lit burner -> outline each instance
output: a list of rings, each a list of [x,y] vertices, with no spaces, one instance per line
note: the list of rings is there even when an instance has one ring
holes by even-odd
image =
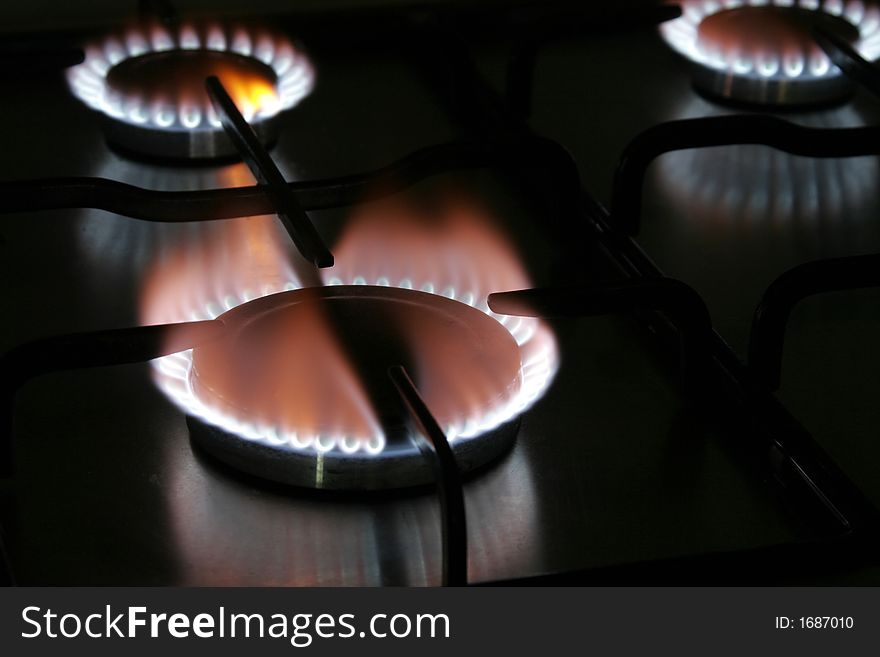
[[[817,27],[835,33],[852,44],[861,55],[872,61],[880,57],[880,10],[875,4],[852,0],[800,0],[684,0],[682,16],[661,26],[661,34],[672,47],[694,64],[694,85],[710,95],[742,102],[783,105],[800,105],[820,103],[841,99],[852,91],[852,84],[818,47],[811,35],[811,30]]]
[[[387,485],[402,486],[431,481],[430,470],[410,441],[407,425],[386,370],[401,363],[411,372],[437,420],[455,436],[457,426],[472,434],[496,427],[497,413],[515,401],[522,387],[519,345],[501,324],[473,308],[437,295],[402,289],[371,286],[342,286],[325,288],[309,288],[272,295],[238,306],[219,317],[227,324],[227,338],[193,351],[188,383],[208,421],[218,413],[239,423],[239,434],[190,421],[195,440],[222,459],[248,472],[289,483],[327,488],[373,488]],[[514,436],[513,426],[484,435],[479,441],[459,443],[462,462],[468,469],[483,464],[504,449]],[[241,440],[241,435],[263,437],[250,443]],[[336,339],[343,332],[345,354]]]
[[[315,75],[308,59],[284,37],[262,28],[228,27],[216,23],[206,24],[185,23],[172,30],[157,23],[149,26],[137,26],[87,46],[85,62],[69,70],[68,79],[73,93],[89,106],[101,112],[107,119],[105,127],[108,140],[127,149],[147,154],[171,157],[215,157],[232,154],[235,150],[225,134],[204,88],[204,80],[213,74],[219,77],[244,116],[267,144],[275,138],[274,117],[297,104],[312,90]]]
[[[432,472],[410,438],[386,370],[397,363],[405,366],[446,433],[464,471],[475,468],[500,454],[515,439],[518,416],[546,391],[557,369],[556,342],[549,328],[538,319],[498,316],[487,308],[488,293],[531,286],[513,251],[471,202],[435,202],[431,213],[397,201],[374,204],[352,219],[334,249],[338,264],[324,273],[325,287],[303,289],[290,267],[285,242],[271,217],[257,217],[201,227],[205,232],[157,263],[144,294],[144,320],[150,323],[221,317],[227,324],[228,336],[223,342],[156,360],[156,380],[161,389],[188,414],[193,439],[216,456],[242,470],[271,479],[304,486],[357,489],[409,486],[432,481]]]

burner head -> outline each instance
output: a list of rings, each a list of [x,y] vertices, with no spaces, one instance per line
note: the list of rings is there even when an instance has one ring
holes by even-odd
[[[880,54],[880,15],[876,6],[855,2],[802,2],[797,5],[790,0],[747,3],[735,0],[720,3],[709,0],[690,0],[684,4],[682,17],[662,26],[661,33],[669,44],[691,62],[695,87],[709,96],[739,102],[767,105],[805,105],[826,103],[844,99],[853,91],[853,85],[829,59],[812,38],[811,31],[816,26],[832,32],[851,43],[865,58],[873,60]]]
[[[193,394],[206,411],[201,419],[190,418],[191,437],[205,450],[237,469],[271,480],[315,488],[359,490],[413,486],[433,482],[432,470],[411,438],[411,424],[386,372],[390,366],[404,364],[438,422],[445,427],[462,472],[471,470],[500,455],[515,439],[516,421],[497,421],[518,398],[523,384],[520,346],[500,322],[473,307],[441,296],[411,290],[370,286],[336,286],[283,292],[251,301],[220,315],[228,330],[222,340],[194,349],[188,378]]]
[[[135,28],[87,47],[85,61],[69,71],[68,79],[73,93],[87,104],[103,114],[105,134],[109,142],[126,150],[152,156],[176,158],[212,158],[234,155],[236,150],[224,131],[206,93],[204,83],[208,76],[215,75],[221,80],[242,113],[264,143],[272,143],[277,135],[277,117],[281,111],[291,108],[309,93],[313,85],[314,75],[308,60],[283,37],[258,28],[186,24],[173,31],[158,25]]]

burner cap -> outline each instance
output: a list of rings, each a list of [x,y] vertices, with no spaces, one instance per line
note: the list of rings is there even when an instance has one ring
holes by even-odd
[[[465,429],[496,414],[518,394],[522,382],[520,349],[511,334],[498,321],[471,306],[436,295],[404,289],[369,286],[336,286],[283,292],[251,301],[221,315],[228,332],[222,340],[194,349],[189,380],[196,397],[217,416],[229,420],[224,427],[191,417],[189,423],[193,441],[234,468],[268,479],[301,486],[332,489],[372,489],[405,487],[433,482],[432,470],[411,439],[409,423],[386,372],[390,366],[404,364],[441,426],[450,428],[451,440],[461,471],[471,470],[498,456],[515,439],[516,422],[508,422],[487,432],[471,434]],[[236,432],[248,423],[259,430]]]

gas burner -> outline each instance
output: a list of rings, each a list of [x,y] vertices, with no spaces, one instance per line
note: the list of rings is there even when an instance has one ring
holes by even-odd
[[[484,207],[467,195],[450,189],[435,193],[430,204],[402,197],[365,205],[352,212],[332,248],[338,264],[322,271],[319,283],[306,286],[291,262],[290,247],[272,216],[260,216],[210,224],[165,248],[144,280],[141,315],[144,324],[219,319],[227,325],[227,338],[220,343],[161,358],[154,362],[155,383],[188,417],[194,441],[239,469],[267,478],[303,486],[343,489],[399,488],[433,481],[433,475],[406,428],[409,418],[388,373],[390,366],[404,366],[454,449],[464,470],[475,468],[501,453],[515,435],[515,419],[547,391],[559,363],[553,331],[538,319],[494,314],[486,301],[492,291],[528,288],[530,281],[521,262]]]
[[[825,103],[843,99],[853,91],[853,85],[829,59],[814,41],[810,31],[817,27],[834,33],[852,44],[861,55],[872,61],[880,57],[880,11],[876,5],[859,1],[825,0],[771,0],[684,0],[682,17],[661,25],[661,33],[668,44],[692,63],[694,86],[711,96],[739,102],[772,105],[804,105]]]
[[[84,63],[70,69],[68,79],[72,92],[90,107],[102,113],[107,141],[128,150],[154,156],[178,158],[211,158],[233,155],[236,151],[225,133],[204,89],[204,80],[213,74],[219,77],[242,113],[265,144],[276,140],[278,114],[294,106],[310,93],[314,83],[314,72],[306,56],[284,37],[264,28],[187,23],[171,28],[157,23],[147,26],[136,26],[87,46]]]
[[[554,357],[535,358],[500,321],[470,305],[438,295],[408,289],[362,285],[286,290],[233,307],[219,316],[228,328],[224,339],[159,361],[160,386],[187,411],[192,439],[209,453],[239,470],[271,480],[305,487],[357,490],[406,487],[433,482],[432,471],[414,442],[386,370],[394,364],[404,364],[447,435],[462,471],[473,470],[501,454],[513,442],[518,428],[517,416],[546,388],[553,373]]]

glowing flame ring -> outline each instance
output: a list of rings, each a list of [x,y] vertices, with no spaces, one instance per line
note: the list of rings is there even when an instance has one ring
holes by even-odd
[[[203,403],[193,391],[189,377],[192,364],[192,349],[153,361],[155,384],[185,413],[245,439],[298,452],[318,454],[334,451],[347,455],[358,453],[365,456],[381,454],[385,446],[385,436],[379,433],[363,438],[344,436],[281,434],[273,427],[258,427]],[[442,295],[474,307],[497,320],[509,331],[519,345],[521,353],[521,384],[519,392],[500,408],[494,408],[481,417],[470,418],[465,424],[445,427],[445,432],[450,443],[477,438],[522,414],[546,392],[555,375],[558,365],[558,351],[552,331],[541,320],[500,315],[489,310],[485,295],[481,298],[471,292],[457,293],[450,287],[442,287]],[[229,309],[256,298],[301,287],[292,280],[281,288],[265,287],[259,294],[225,295],[222,303],[212,304],[191,315],[193,320],[213,319]],[[361,277],[356,277],[353,281],[345,282],[337,278],[327,280],[328,285],[365,285],[392,286],[388,279],[381,277],[371,284]],[[435,293],[435,286],[428,282],[416,285],[407,279],[393,286]]]
[[[139,26],[127,29],[123,35],[110,35],[85,47],[85,61],[67,71],[68,84],[73,94],[88,106],[112,118],[129,124],[169,130],[220,129],[222,124],[210,105],[205,112],[200,108],[155,106],[115,94],[106,82],[109,71],[121,62],[140,56],[177,49],[239,54],[263,63],[274,71],[279,102],[255,111],[245,107],[241,108],[246,120],[265,120],[295,106],[312,91],[315,79],[314,70],[307,56],[283,36],[263,28],[232,26],[226,27],[213,23],[198,26],[188,23],[171,30],[161,25]]]
[[[853,46],[866,60],[873,61],[880,57],[880,8],[873,3],[867,6],[860,0],[728,0],[683,0],[682,4],[682,16],[660,26],[660,33],[669,46],[690,61],[718,71],[728,71],[738,76],[773,79],[807,80],[828,78],[840,76],[841,72],[824,53],[808,62],[802,62],[777,60],[767,61],[730,60],[722,56],[712,54],[699,47],[698,32],[700,23],[707,17],[725,10],[751,6],[797,7],[806,10],[823,12],[850,22],[859,32],[859,39]]]

